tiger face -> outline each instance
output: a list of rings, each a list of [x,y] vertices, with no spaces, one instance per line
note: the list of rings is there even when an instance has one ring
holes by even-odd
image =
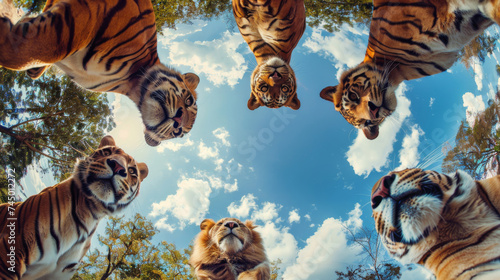
[[[106,209],[111,213],[117,213],[132,202],[138,194],[140,189],[140,183],[148,176],[148,166],[144,163],[138,163],[130,156],[117,146],[111,136],[106,136],[101,141],[99,148],[90,156],[83,160],[79,160],[76,165],[74,178],[80,181],[81,187],[84,194],[95,201]]]
[[[387,116],[391,115],[396,108],[395,87],[390,85],[388,78],[388,71],[381,71],[372,63],[361,63],[361,64],[343,73],[340,79],[340,84],[336,86],[330,86],[323,89],[320,94],[323,99],[333,102],[336,110],[340,112],[345,119],[356,128],[361,129],[366,137],[371,140],[376,138],[379,133],[379,126]]]
[[[258,65],[254,70],[251,77],[251,95],[248,103],[248,107],[250,110],[254,110],[261,106],[265,106],[271,108],[278,108],[285,106],[296,110],[300,108],[300,102],[297,96],[296,88],[296,80],[294,72],[291,68],[285,61],[278,57],[273,57]]]
[[[393,257],[404,264],[411,263],[418,263],[424,254],[430,250],[436,243],[448,240],[460,239],[464,230],[457,230],[456,226],[460,223],[457,219],[457,212],[454,208],[462,209],[452,204],[468,198],[471,190],[460,187],[474,184],[473,178],[460,170],[455,174],[446,175],[431,171],[426,171],[419,169],[408,169],[397,172],[392,172],[378,181],[373,187],[371,200],[376,229],[381,237],[382,242]]]
[[[148,70],[141,81],[141,92],[138,107],[141,113],[145,129],[145,142],[151,146],[155,146],[159,145],[161,141],[178,137],[182,137],[191,130],[196,118],[197,112],[197,95],[195,90],[199,82],[199,77],[193,73],[189,73],[182,75],[175,71],[163,65],[159,64]]]
[[[215,223],[210,218],[203,221],[200,227],[202,231],[206,230],[210,239],[222,252],[231,255],[243,250],[245,248],[252,242],[252,230],[253,226],[251,222],[243,223],[239,220],[235,218],[224,218]]]

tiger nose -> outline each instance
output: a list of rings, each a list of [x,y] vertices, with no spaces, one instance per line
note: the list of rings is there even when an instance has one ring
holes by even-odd
[[[226,222],[224,225],[224,226],[229,228],[231,229],[239,227],[237,223],[233,222],[229,221],[231,222]]]
[[[392,175],[383,177],[379,185],[375,191],[373,192],[371,200],[372,208],[373,209],[374,209],[379,205],[383,198],[389,197],[390,195],[390,187],[393,182],[394,182],[396,176],[397,175],[393,174]]]

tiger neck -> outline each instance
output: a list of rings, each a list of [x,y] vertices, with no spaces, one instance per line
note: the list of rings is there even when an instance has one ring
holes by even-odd
[[[481,198],[498,216],[500,219],[500,175],[483,180],[477,182],[477,186],[478,192]]]
[[[141,79],[150,68],[156,65],[161,63],[158,58],[152,63],[144,66],[140,68],[126,80],[122,83],[116,86],[117,87],[109,92],[112,92],[122,94],[130,98],[138,107],[141,97],[140,83]]]
[[[259,66],[265,62],[270,59],[274,57],[279,57],[289,65],[290,63],[291,58],[291,54],[286,54],[282,53],[278,54],[270,54],[256,57],[256,60]]]

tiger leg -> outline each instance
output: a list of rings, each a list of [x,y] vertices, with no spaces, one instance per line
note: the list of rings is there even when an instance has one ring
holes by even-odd
[[[31,71],[30,76],[35,77],[41,75],[47,66],[59,61],[88,45],[93,37],[93,30],[97,20],[91,20],[91,16],[86,12],[89,8],[85,1],[69,0],[64,0],[55,4],[38,16],[34,18],[14,24],[7,17],[0,18],[0,66],[14,70],[25,70],[39,67],[44,68]]]

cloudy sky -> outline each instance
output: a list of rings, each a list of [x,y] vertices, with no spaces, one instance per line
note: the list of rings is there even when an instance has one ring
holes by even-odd
[[[362,227],[373,228],[369,194],[373,184],[389,171],[418,165],[439,171],[443,156],[442,147],[453,143],[460,121],[482,110],[497,88],[499,79],[495,71],[496,56],[487,57],[485,64],[473,60],[471,70],[458,63],[446,73],[402,84],[397,90],[398,108],[380,129],[380,136],[374,141],[367,140],[334,110],[333,104],[320,99],[319,93],[324,87],[337,84],[337,79],[342,71],[362,61],[367,43],[368,29],[343,27],[333,35],[320,28],[307,28],[292,56],[292,65],[298,80],[298,94],[302,107],[297,111],[286,108],[272,110],[264,107],[251,111],[246,108],[250,92],[249,76],[257,63],[238,31],[221,21],[194,21],[192,25],[181,25],[175,30],[166,29],[159,39],[159,50],[161,61],[183,72],[195,72],[202,78],[198,88],[198,118],[189,136],[165,142],[154,148],[144,143],[140,118],[137,110],[130,100],[114,94],[108,95],[114,106],[116,128],[110,133],[124,150],[149,166],[149,175],[142,185],[141,194],[125,213],[130,217],[137,212],[150,218],[160,231],[155,241],[165,240],[183,248],[187,247],[198,232],[200,222],[205,218],[220,219],[227,216],[253,220],[262,234],[269,260],[282,259],[281,270],[285,279],[332,279],[335,271],[361,262],[360,248],[348,242],[344,229],[358,230]],[[24,180],[30,195],[54,183],[52,178],[30,171]],[[426,279],[427,272],[412,268],[406,270],[402,279]],[[102,222],[99,232],[105,227]]]

